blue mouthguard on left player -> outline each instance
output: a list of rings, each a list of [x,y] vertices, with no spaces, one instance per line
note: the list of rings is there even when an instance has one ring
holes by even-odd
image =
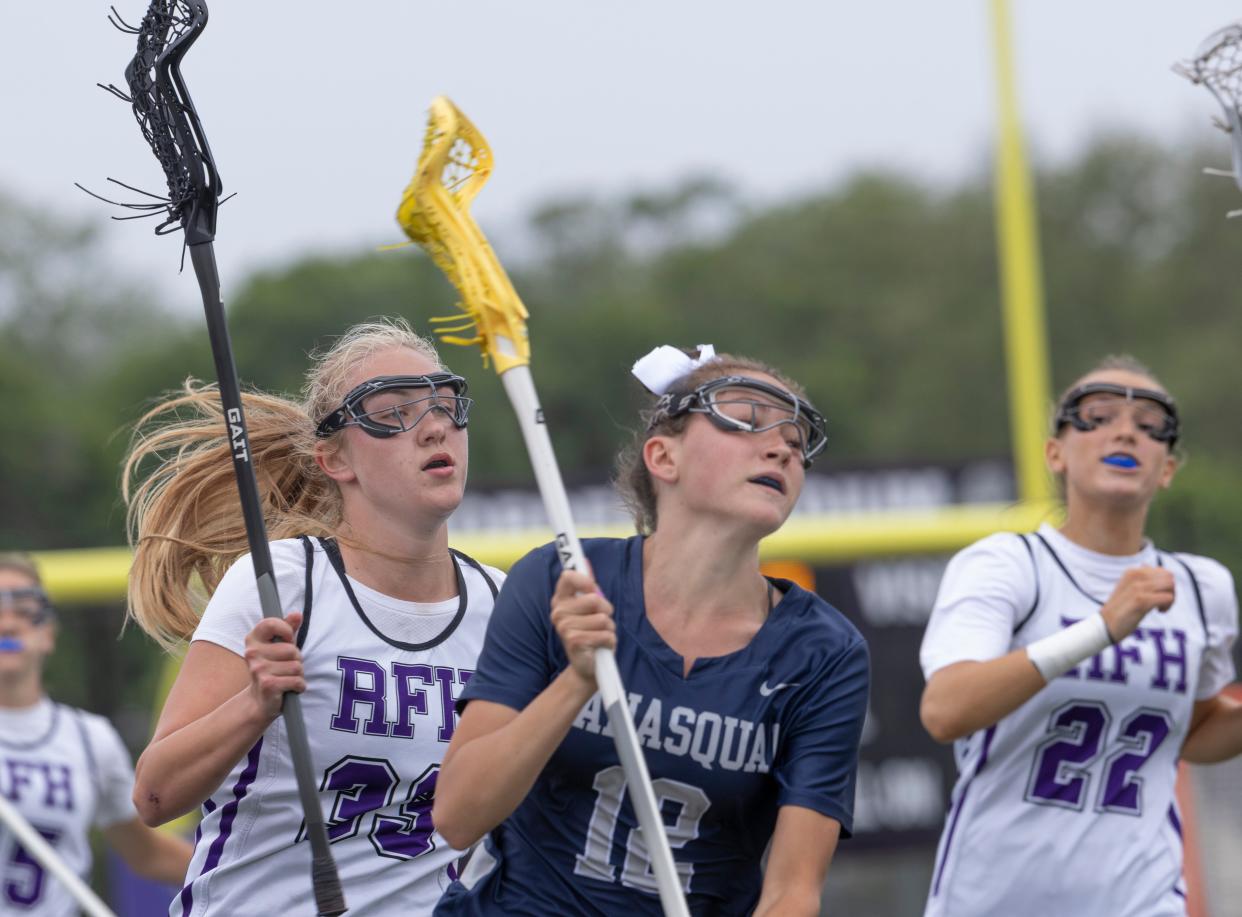
[[[1058,433],[1067,424],[1083,432],[1089,432],[1114,421],[1123,409],[1132,405],[1135,425],[1152,439],[1174,447],[1180,434],[1180,424],[1175,404],[1172,398],[1164,392],[1103,382],[1095,382],[1076,387],[1067,394],[1060,405],[1055,420],[1055,428]],[[1096,398],[1085,401],[1090,395],[1110,395],[1116,397]]]
[[[731,375],[710,380],[687,392],[670,391],[662,395],[650,420],[649,430],[665,419],[689,413],[702,413],[718,428],[727,432],[763,432],[782,425],[791,425],[798,433],[804,467],[809,467],[826,446],[826,424],[823,415],[808,401],[776,385],[747,376]]]
[[[473,400],[467,397],[468,385],[463,377],[447,372],[437,372],[424,375],[402,376],[379,376],[361,383],[345,396],[341,406],[321,420],[316,429],[316,436],[325,438],[348,426],[357,426],[374,438],[388,438],[412,430],[430,411],[437,410],[447,414],[457,428],[465,428]]]

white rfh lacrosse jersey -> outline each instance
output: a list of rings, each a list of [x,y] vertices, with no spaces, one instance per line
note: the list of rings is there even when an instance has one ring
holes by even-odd
[[[1186,914],[1181,821],[1174,793],[1179,752],[1187,734],[1195,701],[1215,696],[1235,676],[1229,649],[1237,632],[1237,604],[1230,573],[1217,563],[1202,557],[1161,552],[1149,544],[1137,556],[1117,557],[1088,552],[1046,525],[1033,535],[995,534],[960,552],[948,566],[921,648],[924,676],[957,661],[994,659],[1098,612],[1127,567],[1161,565],[1175,574],[1176,600],[1168,612],[1150,611],[1135,633],[1056,679],[1007,718],[954,744],[959,773],[938,851],[925,917],[1102,917],[1171,917]]]
[[[346,577],[336,545],[329,541],[289,539],[270,545],[284,610],[307,609],[299,637],[308,687],[301,700],[323,812],[350,915],[428,914],[453,877],[459,856],[432,827],[431,812],[439,766],[455,727],[454,702],[473,673],[502,573],[454,552],[460,595],[446,602],[423,604],[395,600]],[[276,720],[202,807],[203,814],[185,887],[169,908],[172,916],[314,915],[310,857],[283,718]],[[245,635],[261,620],[252,564],[248,555],[226,572],[194,636],[242,654]]]
[[[113,727],[101,717],[44,699],[32,707],[18,710],[0,709],[0,792],[50,844],[69,867],[88,882],[92,857],[88,833],[92,826],[103,828],[138,817],[132,802],[133,772],[129,755]],[[7,828],[0,824],[0,914],[34,917],[67,917],[80,913],[67,889],[26,851]]]

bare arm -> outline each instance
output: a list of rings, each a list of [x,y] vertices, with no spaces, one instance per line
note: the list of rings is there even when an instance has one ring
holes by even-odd
[[[156,830],[146,825],[138,817],[130,820],[111,825],[102,830],[106,840],[136,874],[148,879],[170,885],[180,885],[184,882],[193,847],[184,839],[174,834]]]
[[[920,718],[928,732],[937,742],[950,742],[992,725],[1018,708],[1047,684],[1029,659],[1025,649],[1019,649],[997,659],[984,662],[966,661],[955,663],[935,672],[924,689],[920,707]]]
[[[993,660],[957,662],[936,671],[926,685],[920,707],[920,720],[935,740],[942,742],[952,741],[994,724],[1033,697],[1046,683],[1023,647]],[[1100,613],[1113,640],[1118,642],[1133,633],[1144,616],[1153,609],[1166,611],[1174,600],[1174,581],[1171,573],[1163,568],[1137,567],[1125,571]]]
[[[840,824],[835,820],[805,807],[786,805],[779,810],[760,899],[755,911],[755,917],[817,917],[821,912],[821,891],[839,839]]]
[[[511,814],[521,802],[595,690],[593,652],[597,646],[616,646],[611,604],[598,593],[593,580],[585,574],[568,570],[559,580],[552,601],[552,619],[572,663],[520,712],[499,703],[475,700],[467,706],[446,753],[437,782],[432,822],[453,847],[464,850]]]
[[[1209,764],[1218,763],[1242,754],[1242,703],[1222,694],[1195,703],[1191,726],[1181,752],[1181,757],[1195,764]]]
[[[192,810],[214,792],[278,715],[284,691],[305,691],[300,652],[292,641],[302,616],[295,612],[285,619],[263,619],[246,638],[246,659],[210,642],[192,642],[176,681],[166,701],[154,736],[135,767],[134,803],[143,822],[154,827]],[[285,642],[271,643],[272,637],[279,637]]]

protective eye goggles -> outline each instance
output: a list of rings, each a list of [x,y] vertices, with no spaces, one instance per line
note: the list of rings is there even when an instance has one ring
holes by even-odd
[[[1179,418],[1172,398],[1160,391],[1100,382],[1079,386],[1068,393],[1057,412],[1054,425],[1058,433],[1067,423],[1079,431],[1088,432],[1111,423],[1126,409],[1132,409],[1135,425],[1153,440],[1165,443],[1172,449],[1180,434]],[[1085,399],[1093,395],[1109,395],[1114,397]]]
[[[468,385],[464,378],[448,372],[438,372],[425,375],[409,376],[381,376],[363,382],[346,395],[341,406],[324,418],[316,427],[316,436],[325,438],[348,426],[357,426],[374,438],[388,438],[413,429],[429,412],[438,410],[448,415],[457,428],[466,428],[469,410],[474,401],[466,396]]]
[[[727,432],[759,433],[784,425],[792,426],[798,434],[804,467],[808,467],[827,445],[825,418],[807,401],[775,385],[745,376],[727,376],[708,381],[688,393],[670,392],[662,396],[649,423],[648,431],[666,419],[689,413],[702,413],[718,428]]]
[[[0,611],[11,611],[35,627],[41,625],[53,618],[54,614],[52,603],[44,590],[38,587],[27,587],[19,589],[0,589]]]

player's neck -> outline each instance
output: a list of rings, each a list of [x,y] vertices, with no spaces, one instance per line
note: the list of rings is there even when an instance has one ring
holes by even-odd
[[[25,674],[9,676],[0,676],[0,709],[20,709],[33,707],[43,699],[44,695],[41,679],[37,678],[32,678]]]
[[[435,602],[450,599],[458,594],[455,567],[447,546],[447,530],[443,524],[422,533],[371,521],[360,535],[358,527],[343,525],[338,542],[347,572],[354,579],[383,594],[400,600],[418,602]]]
[[[1082,547],[1100,554],[1119,556],[1137,555],[1144,547],[1144,530],[1147,512],[1145,506],[1138,510],[1114,513],[1077,511],[1069,513],[1065,524],[1059,528],[1060,533],[1069,540]]]
[[[752,541],[738,542],[719,530],[685,533],[662,530],[648,537],[644,544],[644,589],[648,599],[687,618],[718,619],[724,617],[761,618],[766,615],[766,584],[759,572],[758,547]]]

